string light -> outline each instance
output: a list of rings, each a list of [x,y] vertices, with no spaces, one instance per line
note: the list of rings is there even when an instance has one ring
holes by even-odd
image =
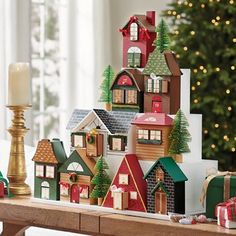
[[[220,16],[217,16],[216,19],[217,20],[219,21],[220,20]]]
[[[185,46],[183,49],[185,50],[183,51],[187,51],[188,49],[189,48]]]
[[[182,3],[182,1],[178,1],[178,5],[181,5]]]
[[[176,11],[173,11],[172,14],[175,15],[177,14]]]
[[[236,149],[234,147],[231,149],[233,153],[234,151],[235,153]]]
[[[196,73],[199,71],[196,69],[194,69],[193,72]]]
[[[235,142],[236,141],[236,137],[234,137]]]
[[[193,85],[191,88],[192,91],[195,91],[196,89],[195,85],[194,87]]]
[[[204,132],[204,134],[208,134],[208,130],[205,129]]]
[[[214,24],[216,23],[216,20],[214,19],[213,18],[211,22]]]
[[[191,31],[190,33],[191,35],[195,35],[195,31]]]
[[[205,68],[203,71],[204,74],[208,72],[207,71]]]
[[[201,8],[205,8],[205,4],[201,4]]]
[[[236,38],[233,38],[232,42],[233,41],[235,44],[236,42]]]
[[[197,85],[200,86],[201,82],[199,81],[197,81]]]
[[[198,99],[194,99],[194,103],[197,104],[198,103]]]
[[[231,70],[235,70],[235,66],[231,66]]]
[[[229,1],[230,4],[234,4],[234,1],[232,0]]]
[[[178,54],[176,54],[176,58],[180,58],[180,55]]]
[[[228,26],[230,23],[230,21],[228,20],[225,22]]]
[[[215,126],[215,128],[219,128],[219,124],[217,123],[213,126]]]
[[[201,66],[199,67],[201,71],[202,70],[204,69],[204,66]]]
[[[188,2],[186,1],[183,3],[186,5],[188,5]]]
[[[215,149],[216,145],[215,147],[215,144],[212,144],[211,147],[213,149]]]
[[[227,135],[224,135],[223,138],[224,140],[229,141],[229,139]]]
[[[226,94],[230,94],[230,90],[228,88],[226,91]]]
[[[220,24],[217,22],[216,21],[214,25],[217,26]]]
[[[189,3],[189,7],[192,7],[194,5],[191,3]]]
[[[218,68],[217,66],[216,71],[219,72],[220,70],[219,66]]]
[[[195,54],[198,55],[201,53],[198,51],[196,51]]]
[[[213,2],[213,0],[209,0],[209,2]]]
[[[181,15],[177,15],[176,18],[179,19],[181,18]]]
[[[169,10],[167,13],[170,15],[172,14],[172,11]]]
[[[178,29],[177,31],[176,29],[175,34],[178,35],[179,33]]]
[[[229,110],[227,111],[232,111],[232,107],[230,106],[229,105],[227,109]]]

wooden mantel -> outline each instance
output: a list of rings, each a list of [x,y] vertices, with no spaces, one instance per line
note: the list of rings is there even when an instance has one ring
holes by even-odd
[[[3,229],[2,236],[23,236],[26,229],[31,226],[35,226],[40,227],[86,234],[91,235],[112,235],[123,236],[127,235],[144,236],[159,236],[187,236],[191,235],[204,236],[223,236],[236,235],[236,230],[229,230],[214,224],[199,224],[187,226],[160,220],[143,218],[138,217],[92,211],[63,206],[48,205],[44,205],[41,203],[33,203],[29,198],[23,197],[19,197],[17,198],[9,199],[5,198],[0,200],[0,221],[3,221]]]

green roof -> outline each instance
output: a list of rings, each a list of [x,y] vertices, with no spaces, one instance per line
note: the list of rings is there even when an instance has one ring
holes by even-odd
[[[165,170],[170,176],[173,180],[175,182],[179,182],[186,181],[188,180],[186,176],[184,174],[180,168],[173,159],[172,157],[163,157],[159,159],[158,159],[149,170],[144,177],[144,179],[146,179],[152,171],[157,165],[159,163],[163,166]]]
[[[71,173],[73,172],[79,175],[92,176],[92,177],[94,176],[93,174],[82,158],[76,150],[74,150],[69,157],[65,163],[59,168],[59,172],[64,173]],[[72,163],[78,163],[82,168],[83,169],[79,168],[76,170],[68,170],[68,166]]]
[[[162,181],[158,181],[155,186],[151,192],[152,195],[154,195],[157,189],[161,188],[169,197],[169,193],[165,187],[163,182]]]
[[[53,138],[55,139],[52,139],[51,143],[53,148],[54,154],[57,160],[60,164],[64,163],[67,159],[67,157],[64,149],[63,142],[59,139]]]
[[[161,53],[157,48],[149,55],[148,61],[142,73],[142,74],[147,75],[151,75],[149,74],[153,73],[158,76],[172,75],[172,74],[167,64],[166,59],[164,53],[165,52]]]

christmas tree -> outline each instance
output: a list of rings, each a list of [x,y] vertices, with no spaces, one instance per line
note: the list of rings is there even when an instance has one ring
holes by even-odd
[[[96,174],[90,182],[96,186],[94,188],[90,195],[91,198],[98,198],[99,202],[98,201],[98,205],[101,205],[102,201],[106,194],[109,188],[111,181],[106,171],[108,169],[109,169],[108,165],[105,160],[103,156],[100,156],[94,168],[97,172]]]
[[[159,36],[155,39],[154,44],[154,46],[162,53],[164,50],[169,49],[170,40],[169,37],[169,30],[167,25],[163,19],[162,19],[156,29],[157,35]]]
[[[174,155],[179,154],[190,152],[189,145],[188,147],[188,142],[191,141],[191,136],[188,130],[188,126],[189,126],[188,122],[183,112],[179,109],[174,119],[173,129],[172,130],[169,137],[170,143],[169,153]]]
[[[235,28],[236,20],[235,16],[236,12],[236,0],[205,0],[193,1],[173,0],[164,14],[172,24],[173,30],[172,40],[173,44],[172,47],[176,54],[181,68],[190,68],[192,72],[191,77],[191,111],[194,113],[203,113],[203,157],[219,159],[220,169],[234,170],[236,166],[236,158],[234,158],[236,149],[236,95],[235,91],[236,87],[236,35]]]
[[[107,110],[111,110],[112,97],[112,93],[110,89],[114,76],[114,72],[111,66],[112,65],[108,65],[104,71],[103,74],[104,79],[100,87],[100,88],[102,91],[99,102],[105,102],[106,104],[106,108]]]

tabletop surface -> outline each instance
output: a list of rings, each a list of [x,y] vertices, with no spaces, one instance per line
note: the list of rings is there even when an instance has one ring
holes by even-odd
[[[150,219],[138,217],[107,213],[98,211],[93,211],[71,207],[65,206],[59,206],[34,202],[28,197],[18,197],[13,199],[5,198],[0,200],[0,220],[4,222],[11,222],[24,225],[55,229],[95,235],[133,235],[137,236],[152,235],[177,235],[186,236],[191,234],[196,235],[201,235],[205,236],[210,235],[236,235],[236,230],[229,230],[212,223],[212,224],[183,225],[176,223],[154,219]]]

